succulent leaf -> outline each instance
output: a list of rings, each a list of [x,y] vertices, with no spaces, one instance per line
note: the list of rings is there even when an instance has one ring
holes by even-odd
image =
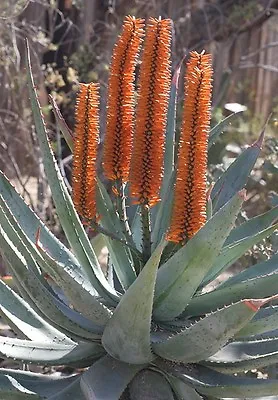
[[[238,156],[236,159],[221,176],[216,182],[212,190],[211,195],[213,201],[214,211],[215,212],[221,208],[233,195],[244,187],[260,153],[261,147],[264,137],[264,129],[260,136],[256,142],[255,142]]]
[[[49,95],[49,99],[52,106],[52,110],[54,114],[57,125],[63,136],[70,150],[73,151],[73,134],[66,123],[55,100],[51,95]]]
[[[100,357],[104,353],[103,349],[99,344],[93,343],[70,344],[54,343],[48,343],[10,338],[0,337],[0,344],[1,346],[0,353],[6,357],[17,359],[39,364],[52,365],[64,365],[62,364],[70,365],[71,363],[82,362],[83,359],[94,358]]]
[[[220,287],[213,291],[203,294],[204,295],[194,297],[186,310],[186,315],[198,315],[201,313],[206,313],[228,304],[238,301],[244,298],[260,298],[271,295],[275,295],[277,293],[278,277],[278,273],[273,273],[267,274],[263,275],[236,283],[230,286]],[[262,263],[262,265],[266,265],[267,263]]]
[[[225,398],[229,397],[239,399],[254,398],[262,396],[276,396],[278,389],[278,379],[271,379],[261,380],[236,376],[230,376],[213,370],[203,366],[197,366],[177,364],[173,365],[161,360],[155,362],[162,370],[170,375],[178,378],[188,385],[193,386],[200,393],[209,396],[214,396],[217,398]]]
[[[161,266],[158,272],[154,304],[154,315],[156,319],[163,321],[171,320],[183,312],[201,282],[206,274],[210,269],[215,259],[219,253],[225,240],[233,226],[243,200],[242,194],[236,194],[232,200],[216,213],[198,233],[183,247],[172,256],[165,264]]]
[[[223,132],[226,126],[232,122],[238,115],[238,114],[242,112],[240,110],[239,112],[231,114],[218,123],[217,125],[213,127],[210,131],[208,142],[208,148],[209,150],[211,146],[213,146],[219,137]]]
[[[6,220],[3,220],[5,224],[4,229],[13,233],[12,239],[8,237],[0,225],[0,244],[3,255],[19,284],[19,289],[23,287],[23,293],[27,292],[32,301],[32,307],[44,318],[46,317],[49,322],[59,326],[64,329],[64,333],[71,338],[75,337],[86,338],[95,338],[95,334],[81,327],[66,316],[57,305],[61,304],[64,308],[68,308],[65,304],[60,301],[42,282],[33,272],[30,268],[28,271],[28,265],[14,244],[20,242],[20,240],[13,231]],[[75,311],[68,309],[73,313]]]
[[[129,286],[133,283],[136,278],[133,259],[130,248],[119,241],[110,238],[104,235],[104,239],[109,251],[114,269],[121,284],[124,290],[127,290]],[[100,224],[109,231],[117,234],[122,240],[127,240],[123,232],[121,223],[115,211],[115,208],[104,186],[98,178],[98,194],[97,192],[98,199],[97,203],[98,211],[101,216]]]
[[[21,371],[17,371],[10,369],[0,369],[0,394],[2,399],[19,400],[26,400],[46,399],[68,400],[70,391],[71,397],[75,400],[86,400],[81,393],[79,383],[80,379],[78,376],[74,376],[63,378],[59,378],[49,375],[45,375],[29,372]],[[67,392],[67,396],[63,396],[65,392]],[[27,394],[29,392],[34,394]],[[24,393],[26,393],[25,398]]]
[[[29,49],[27,45],[27,55],[26,64],[28,65],[27,72],[29,92],[36,130],[44,161],[45,172],[51,186],[53,198],[59,218],[68,240],[84,269],[89,279],[94,285],[99,294],[114,304],[117,298],[117,296],[113,289],[109,285],[105,278],[88,238],[78,217],[56,162],[49,142],[34,83],[31,69]]]
[[[2,201],[1,194],[0,197],[0,214],[3,206],[5,217],[7,217],[21,240],[19,249],[26,259],[28,265],[37,263],[42,269],[54,279],[68,297],[68,298],[78,311],[81,311],[87,317],[96,323],[101,325],[106,323],[110,316],[109,310],[104,306],[100,302],[96,297],[97,293],[91,285],[87,283],[83,275],[79,271],[75,271],[71,266],[67,267],[48,255],[46,251],[40,247],[39,238],[37,238],[36,246],[28,238],[20,227],[6,204]],[[36,265],[32,268],[36,273]]]
[[[13,329],[15,329],[27,338],[31,340],[40,340],[46,342],[62,342],[65,344],[73,342],[66,336],[49,324],[34,311],[33,308],[16,293],[11,289],[0,279],[0,313],[6,318]]]
[[[250,336],[258,335],[262,334],[267,333],[276,329],[278,325],[278,306],[272,306],[261,309],[252,320],[235,335],[235,339],[246,340],[250,339]]]
[[[224,246],[228,246],[244,238],[252,236],[259,233],[270,226],[272,224],[278,219],[278,206],[273,208],[265,213],[258,216],[252,218],[238,226],[234,228],[231,232],[224,245]]]
[[[202,360],[214,354],[225,345],[230,338],[251,320],[251,318],[255,315],[256,311],[246,305],[244,300],[237,303],[221,309],[207,315],[187,328],[176,334],[169,336],[167,340],[162,340],[158,343],[153,343],[152,347],[155,353],[164,358],[173,361],[188,363],[197,362]]]
[[[107,352],[112,356],[128,363],[137,364],[142,364],[151,361],[153,357],[150,346],[150,338],[151,322],[153,301],[155,281],[159,262],[164,246],[163,242],[155,251],[140,273],[136,280],[122,297],[120,302],[115,310],[113,315],[108,322],[103,334],[102,343]]]
[[[204,286],[213,280],[241,257],[247,251],[254,245],[258,243],[264,239],[270,236],[274,231],[278,229],[278,223],[268,228],[263,230],[256,234],[244,238],[228,246],[224,247],[219,255],[216,259],[214,264],[210,271],[207,275],[201,285]]]
[[[40,228],[40,241],[45,249],[47,249],[51,256],[63,264],[70,266],[82,272],[81,267],[77,260],[71,251],[51,233],[47,227],[38,217],[25,202],[2,172],[0,170],[0,192],[4,202],[8,205],[9,209],[14,216],[17,222],[25,233],[30,241],[34,243],[36,242],[36,234]]]
[[[130,384],[130,394],[134,400],[154,400],[152,399],[161,400],[174,400],[173,392],[170,385],[166,379],[162,375],[157,372],[149,370],[143,370],[137,374]]]
[[[107,355],[94,363],[81,377],[81,387],[86,399],[95,400],[119,400],[121,395],[129,383],[133,378],[145,365],[133,365],[121,362]]]
[[[275,338],[256,340],[240,342],[242,341],[233,342],[224,347],[219,351],[203,363],[202,364],[224,373],[233,373],[245,371],[270,365],[277,363],[278,359],[278,337]]]
[[[174,377],[168,377],[170,383],[178,399],[179,400],[203,400],[203,397],[202,397],[191,387],[187,385],[182,381]]]

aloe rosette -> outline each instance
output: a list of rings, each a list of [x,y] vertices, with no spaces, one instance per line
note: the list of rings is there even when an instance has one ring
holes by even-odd
[[[128,17],[113,56],[109,92],[106,140],[111,139],[104,149],[104,171],[113,188],[111,196],[97,176],[96,165],[98,134],[98,87],[94,84],[82,85],[78,97],[76,130],[74,140],[53,99],[52,105],[60,129],[73,152],[73,201],[64,183],[49,142],[34,84],[28,55],[28,83],[34,119],[45,168],[57,214],[69,245],[63,245],[27,205],[4,175],[0,173],[0,243],[1,253],[12,274],[17,291],[0,281],[0,312],[17,334],[17,338],[0,337],[0,354],[5,357],[48,366],[67,365],[76,368],[78,372],[68,377],[35,374],[27,371],[0,369],[0,399],[47,399],[146,400],[248,398],[276,398],[278,391],[278,379],[254,379],[237,373],[274,364],[278,361],[278,308],[275,304],[278,284],[278,254],[224,281],[210,292],[207,286],[254,245],[273,233],[277,228],[278,206],[239,225],[234,224],[245,198],[244,186],[260,152],[264,133],[235,160],[214,185],[209,196],[206,192],[206,154],[233,115],[209,131],[211,84],[211,63],[209,55],[192,53],[186,68],[184,112],[179,139],[175,128],[177,91],[180,67],[176,71],[170,85],[170,58],[171,24],[170,20],[152,19],[148,22],[139,81],[138,110],[135,114],[134,70],[143,36],[143,21]],[[98,263],[98,251],[106,245],[110,254],[105,272]],[[84,222],[97,232],[97,236],[90,242],[84,228]],[[136,211],[128,219],[127,205]]]

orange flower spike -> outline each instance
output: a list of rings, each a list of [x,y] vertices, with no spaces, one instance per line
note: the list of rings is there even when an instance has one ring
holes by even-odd
[[[160,190],[163,173],[163,167],[164,145],[171,75],[170,66],[170,54],[172,23],[170,19],[163,20],[150,18],[148,22],[139,81],[139,94],[133,152],[131,163],[130,186],[131,193],[138,203],[153,206],[160,200]]]
[[[99,85],[92,83],[88,84],[80,84],[80,88],[76,104],[76,116],[75,135],[73,157],[72,185],[73,193],[73,201],[77,211],[81,216],[89,220],[96,218],[96,162],[99,137]]]
[[[144,20],[129,16],[125,19],[122,32],[114,49],[110,69],[110,75],[108,87],[107,117],[106,134],[104,143],[103,166],[104,173],[107,178],[111,180],[120,179],[125,182],[128,180],[134,125],[134,110],[135,106],[134,102],[135,88],[135,68],[144,34]]]
[[[203,53],[191,52],[187,68],[185,80],[185,96],[183,116],[179,148],[176,184],[175,183],[173,210],[170,228],[168,234],[168,240],[175,242],[183,242],[192,237],[206,222],[206,185],[207,151],[208,135],[210,123],[211,93],[212,87],[212,75],[211,56]]]

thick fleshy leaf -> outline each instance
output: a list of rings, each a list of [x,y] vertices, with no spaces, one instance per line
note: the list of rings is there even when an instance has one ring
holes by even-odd
[[[203,397],[202,397],[191,387],[187,385],[181,380],[174,377],[170,377],[168,378],[173,390],[177,396],[178,400],[203,400]]]
[[[162,341],[157,343],[153,343],[152,347],[154,352],[161,357],[173,361],[188,363],[198,362],[207,358],[214,354],[226,344],[228,340],[234,336],[255,314],[258,310],[265,302],[264,300],[256,300],[254,308],[253,306],[254,300],[245,300],[240,302],[216,311],[206,316],[180,332],[170,336],[165,340],[162,334]]]
[[[84,372],[81,379],[81,388],[87,400],[119,400],[122,394],[130,382],[139,371],[144,368],[144,365],[133,365],[121,362],[107,355],[91,365],[88,371]]]
[[[129,389],[132,400],[174,400],[173,392],[170,385],[166,379],[162,375],[157,372],[149,370],[143,370],[137,374],[131,383]]]
[[[278,206],[270,210],[265,213],[255,217],[243,223],[232,230],[230,234],[225,243],[225,246],[228,246],[235,242],[247,237],[253,236],[264,230],[277,220],[278,216]]]
[[[246,399],[251,398],[253,399],[262,396],[276,396],[278,392],[278,379],[260,379],[231,376],[212,370],[206,367],[189,365],[176,364],[164,362],[163,360],[156,360],[156,363],[159,367],[170,375],[178,378],[187,384],[194,387],[199,393],[218,398],[227,398]]]
[[[220,287],[215,290],[193,298],[185,312],[189,315],[193,316],[207,313],[220,307],[231,304],[244,298],[260,298],[275,295],[278,291],[278,273],[267,274],[256,278],[250,279],[242,282],[236,283],[230,286]]]
[[[91,285],[87,283],[86,279],[79,271],[55,261],[47,252],[42,249],[38,237],[36,245],[31,241],[20,227],[12,214],[0,195],[0,214],[3,207],[5,215],[3,218],[7,218],[19,237],[18,245],[21,252],[25,257],[30,266],[29,258],[26,258],[26,255],[30,254],[44,272],[50,275],[64,292],[75,309],[81,312],[92,321],[100,326],[105,324],[110,317],[110,311],[97,299],[95,290]],[[17,239],[15,235],[13,235],[15,241]]]
[[[57,125],[63,136],[70,150],[73,152],[73,134],[66,123],[55,100],[50,94],[49,96],[50,102],[52,106],[52,110],[54,114]]]
[[[176,69],[173,76],[171,85],[169,103],[168,101],[167,123],[165,139],[164,166],[164,170],[160,195],[162,200],[152,209],[152,220],[154,223],[154,227],[152,231],[152,239],[153,249],[155,249],[160,242],[168,227],[172,209],[174,177],[174,170],[177,154],[178,143],[179,139],[177,133],[176,126],[177,99],[179,79],[182,62],[181,62]]]
[[[250,336],[256,335],[260,335],[277,329],[278,325],[278,306],[271,306],[266,308],[261,309],[249,323],[238,332],[235,337],[241,340],[247,340],[246,337],[250,339]]]
[[[276,230],[278,229],[278,223],[258,233],[253,236],[249,236],[237,242],[233,243],[229,246],[224,247],[219,255],[216,259],[214,264],[209,272],[206,276],[202,283],[202,287],[203,287],[215,279],[219,275],[235,262],[250,249],[256,244],[268,237]]]
[[[72,201],[55,160],[53,152],[51,148],[37,95],[33,79],[30,60],[30,55],[28,45],[26,61],[27,67],[27,80],[29,91],[32,111],[41,152],[42,152],[44,166],[46,175],[50,185],[54,203],[62,226],[66,236],[86,274],[91,283],[93,284],[98,293],[113,304],[117,302],[117,296],[114,290],[110,286],[105,278],[89,240],[74,208]]]
[[[142,241],[142,235],[141,222],[140,205],[138,205],[134,214],[133,221],[132,219],[132,224],[131,228],[133,241],[137,249],[139,250],[141,249]]]
[[[218,123],[217,125],[213,127],[210,131],[208,143],[208,150],[214,144],[225,129],[225,127],[229,124],[237,117],[240,112],[235,113],[231,114]]]
[[[73,342],[66,336],[49,324],[34,311],[27,302],[23,300],[20,296],[7,286],[4,282],[0,281],[0,310],[2,315],[7,320],[11,327],[22,334],[27,338],[31,340],[38,340],[46,342],[63,342],[65,345]]]
[[[168,186],[168,191],[166,195],[162,199],[158,207],[156,215],[155,222],[152,234],[152,239],[153,241],[152,246],[153,250],[155,249],[162,239],[166,232],[169,226],[171,217],[173,198],[174,190],[175,172],[173,172],[169,179]]]
[[[278,337],[274,338],[249,341],[237,341],[229,344],[223,348],[214,355],[201,364],[225,373],[233,373],[240,372],[272,365],[278,363]]]
[[[183,312],[201,282],[210,269],[219,253],[226,238],[234,225],[236,217],[240,209],[244,195],[241,193],[234,196],[234,198],[213,216],[199,232],[183,247],[178,251],[164,264],[159,268],[155,293],[154,310],[154,315],[157,320],[171,320]]]
[[[59,262],[81,272],[81,267],[80,265],[72,253],[52,234],[46,226],[31,209],[27,205],[23,199],[16,191],[12,185],[0,170],[0,192],[4,202],[7,204],[11,212],[14,216],[22,230],[24,231],[30,241],[34,243],[36,242],[36,235],[39,229],[40,231],[40,241],[42,245],[49,253],[49,254]]]
[[[102,337],[102,343],[107,352],[112,356],[128,363],[137,364],[147,363],[153,359],[153,355],[150,346],[150,336],[152,312],[154,289],[157,271],[162,251],[164,247],[164,243],[156,249],[135,281],[123,296],[120,302],[115,310],[113,315],[107,324]]]
[[[61,327],[64,333],[71,338],[88,339],[93,339],[97,337],[95,334],[88,330],[83,328],[78,324],[71,320],[61,311],[61,307],[68,308],[71,313],[81,315],[75,311],[70,309],[55,296],[43,283],[38,276],[34,273],[18,250],[14,243],[19,243],[19,239],[16,235],[9,223],[5,218],[1,218],[2,223],[5,224],[3,228],[0,224],[0,245],[2,253],[12,272],[20,291],[24,298],[25,292],[27,295],[26,301],[32,300],[30,304],[35,311],[53,325]],[[13,234],[11,238],[7,234],[7,233]]]
[[[133,283],[136,278],[136,275],[131,250],[121,242],[105,236],[104,239],[108,249],[115,272],[123,289],[127,290],[129,286]],[[122,231],[122,226],[120,221],[116,214],[114,206],[104,186],[98,178],[98,199],[97,203],[98,211],[101,216],[100,224],[107,230],[114,233],[122,239],[126,241],[126,238]]]
[[[47,343],[34,341],[24,340],[13,338],[0,337],[0,354],[6,357],[33,363],[48,365],[69,365],[73,363],[80,362],[84,359],[100,357],[104,352],[104,351],[101,345],[94,343],[71,344],[53,343]]]
[[[260,153],[261,148],[264,136],[264,129],[259,138],[255,143],[240,154],[237,158],[221,176],[217,181],[214,186],[211,193],[211,197],[213,201],[214,211],[215,212],[221,208],[236,193],[244,187]]]
[[[162,190],[161,194],[162,198],[168,193],[168,187],[170,179],[174,170],[175,158],[175,149],[177,144],[176,131],[176,119],[177,103],[177,99],[179,80],[182,63],[180,63],[176,69],[173,76],[171,85],[170,94],[167,117],[166,138],[165,142],[164,165],[164,174],[163,179]]]
[[[7,374],[5,375],[0,375],[0,395],[2,399],[19,400],[42,400],[43,398],[34,391],[25,386],[18,382],[17,380]]]
[[[73,376],[64,378],[58,377],[55,375],[45,375],[22,371],[18,371],[9,369],[0,369],[0,399],[21,400],[35,399],[62,400],[67,400],[70,398],[76,400],[85,400],[85,398],[82,394],[80,388],[80,376]],[[34,394],[27,395],[28,391]],[[26,397],[24,397],[24,393],[26,393]]]
[[[39,249],[43,259],[43,263],[39,263],[43,270],[51,276],[63,291],[74,308],[91,321],[100,327],[100,328],[106,324],[111,315],[111,313],[109,309],[101,303],[100,299],[88,288],[85,281],[74,271],[69,271],[65,266],[58,263],[53,259],[42,249]]]
[[[253,265],[228,279],[220,284],[217,289],[221,289],[227,287],[232,287],[234,284],[244,282],[253,279],[261,277],[274,273],[278,273],[278,252],[269,259]]]

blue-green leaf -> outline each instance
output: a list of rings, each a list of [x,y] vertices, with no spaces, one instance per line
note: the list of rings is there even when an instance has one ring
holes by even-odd
[[[48,251],[51,256],[61,263],[78,270],[81,272],[81,267],[71,251],[66,248],[49,230],[45,225],[24,201],[1,171],[0,172],[0,192],[4,202],[8,205],[11,212],[14,216],[22,230],[24,231],[28,238],[32,243],[36,243],[36,235],[39,229],[40,231],[40,241],[43,247]]]
[[[54,114],[57,125],[63,136],[70,150],[73,152],[73,135],[71,131],[65,121],[55,100],[50,94],[49,96],[50,102],[52,106],[52,110]]]
[[[203,397],[202,397],[191,387],[187,385],[182,381],[181,380],[174,377],[168,377],[169,381],[178,399],[179,400],[203,400]]]
[[[160,373],[149,370],[144,370],[139,372],[132,381],[129,388],[130,395],[133,400],[174,400],[173,392],[170,385],[166,379]]]
[[[84,359],[88,359],[90,357],[100,357],[104,352],[100,344],[92,343],[71,344],[54,343],[48,343],[10,338],[0,337],[0,353],[6,357],[33,363],[48,365],[69,365],[73,363],[80,362]]]
[[[154,289],[157,270],[164,245],[163,243],[156,250],[146,264],[136,280],[123,296],[112,317],[108,322],[103,334],[102,341],[103,345],[108,353],[112,356],[128,363],[137,364],[147,363],[153,359],[153,355],[150,346],[150,334]]]
[[[230,376],[213,370],[206,367],[177,364],[173,365],[162,360],[156,360],[156,363],[159,367],[170,375],[178,378],[187,384],[194,387],[199,393],[209,396],[214,396],[218,398],[237,398],[245,399],[254,398],[262,396],[276,396],[278,392],[278,379],[259,379],[235,376]]]
[[[265,213],[257,216],[243,223],[232,230],[225,243],[225,246],[228,246],[235,242],[247,237],[253,236],[257,234],[267,228],[278,219],[278,206],[273,208]]]
[[[119,400],[127,386],[136,374],[138,372],[145,366],[143,365],[133,365],[121,362],[107,355],[91,365],[88,371],[84,372],[81,379],[81,388],[87,400]]]
[[[72,343],[72,341],[65,335],[50,325],[33,310],[32,307],[17,294],[0,280],[0,306],[1,314],[5,317],[12,328],[18,331],[30,340],[39,340],[47,342],[55,342]]]
[[[226,126],[232,122],[238,115],[241,112],[239,112],[231,114],[218,123],[217,125],[213,127],[210,131],[208,143],[208,150],[215,143],[224,130]]]
[[[0,399],[19,400],[34,400],[38,399],[59,400],[67,400],[70,398],[76,400],[86,400],[82,394],[80,388],[80,377],[77,375],[69,377],[58,377],[55,375],[44,375],[30,372],[7,369],[0,369]]]
[[[115,272],[124,290],[127,290],[129,286],[133,283],[136,278],[136,275],[131,250],[121,242],[105,236],[104,239],[107,246]],[[121,223],[116,213],[112,202],[104,186],[98,178],[97,208],[101,217],[100,224],[107,230],[114,233],[123,240],[126,240],[125,236],[122,231]]]
[[[183,247],[178,251],[164,264],[159,268],[156,287],[154,306],[154,315],[157,320],[171,320],[183,312],[198,287],[206,274],[210,269],[232,227],[234,226],[235,220],[241,206],[243,199],[242,194],[237,194],[231,201],[209,220],[203,228]]]
[[[231,199],[233,195],[244,187],[260,153],[261,148],[264,136],[264,129],[258,140],[252,145],[240,154],[237,158],[221,176],[217,181],[214,186],[211,193],[211,197],[213,201],[214,211],[215,212],[221,208],[225,203]]]
[[[25,257],[29,265],[33,261],[28,261],[32,257],[44,271],[52,277],[61,288],[67,296],[74,308],[81,312],[88,318],[95,323],[99,325],[104,325],[110,317],[110,311],[97,299],[95,290],[86,280],[79,270],[77,271],[70,266],[63,265],[54,259],[43,249],[42,249],[38,238],[36,245],[31,241],[20,227],[4,201],[0,194],[0,213],[4,210],[5,216],[13,227],[18,236],[18,248]]]
[[[250,236],[248,236],[237,242],[235,242],[230,245],[223,248],[220,254],[216,259],[214,264],[209,272],[206,276],[202,283],[202,287],[206,285],[215,279],[219,275],[240,258],[247,251],[252,248],[252,246],[258,243],[272,234],[278,227],[278,223],[260,232]]]
[[[263,334],[267,332],[274,331],[278,326],[278,306],[271,306],[262,309],[256,314],[254,318],[235,335],[236,339],[245,340],[246,337],[250,339],[250,336],[259,335]]]
[[[278,337],[275,338],[245,341],[237,341],[229,344],[223,348],[214,355],[201,364],[225,373],[233,373],[240,372],[272,365],[278,362]]]
[[[60,326],[62,330],[68,337],[81,339],[88,338],[95,339],[96,335],[90,331],[83,328],[78,324],[66,317],[64,313],[58,305],[61,304],[64,308],[68,308],[65,304],[60,301],[48,288],[44,283],[33,271],[31,265],[34,261],[29,255],[29,265],[26,261],[24,257],[19,251],[15,244],[19,244],[20,240],[17,234],[9,222],[4,213],[1,213],[0,236],[0,245],[2,253],[15,278],[20,292],[23,296],[27,294],[27,301],[31,300],[30,304],[38,314],[44,318],[54,326]],[[81,315],[75,311],[69,309],[71,313]],[[23,246],[24,255],[28,255]]]
[[[228,340],[234,336],[255,314],[259,308],[249,306],[249,303],[253,304],[253,300],[242,301],[209,314],[200,320],[194,323],[177,334],[172,334],[165,340],[162,335],[161,341],[153,343],[152,347],[155,353],[161,357],[173,361],[188,363],[198,362],[207,358],[214,354],[226,344]],[[264,301],[261,301],[260,305],[264,305]]]
[[[98,293],[113,304],[117,302],[118,297],[115,292],[110,286],[105,278],[92,247],[80,221],[66,187],[54,157],[49,141],[34,83],[32,74],[29,49],[27,45],[27,56],[26,61],[27,67],[27,81],[29,89],[32,111],[36,128],[46,174],[50,185],[53,198],[60,221],[66,236],[86,274],[94,286]]]
[[[268,274],[267,269],[264,273],[263,267],[268,267],[268,263],[272,264],[270,260],[268,262],[262,263],[260,265],[261,274],[256,277],[241,281],[230,285],[220,286],[215,290],[193,298],[186,310],[186,315],[197,315],[204,314],[223,306],[231,304],[245,298],[260,298],[274,295],[277,293],[278,281],[278,272],[273,272]],[[275,267],[277,271],[277,265]]]

